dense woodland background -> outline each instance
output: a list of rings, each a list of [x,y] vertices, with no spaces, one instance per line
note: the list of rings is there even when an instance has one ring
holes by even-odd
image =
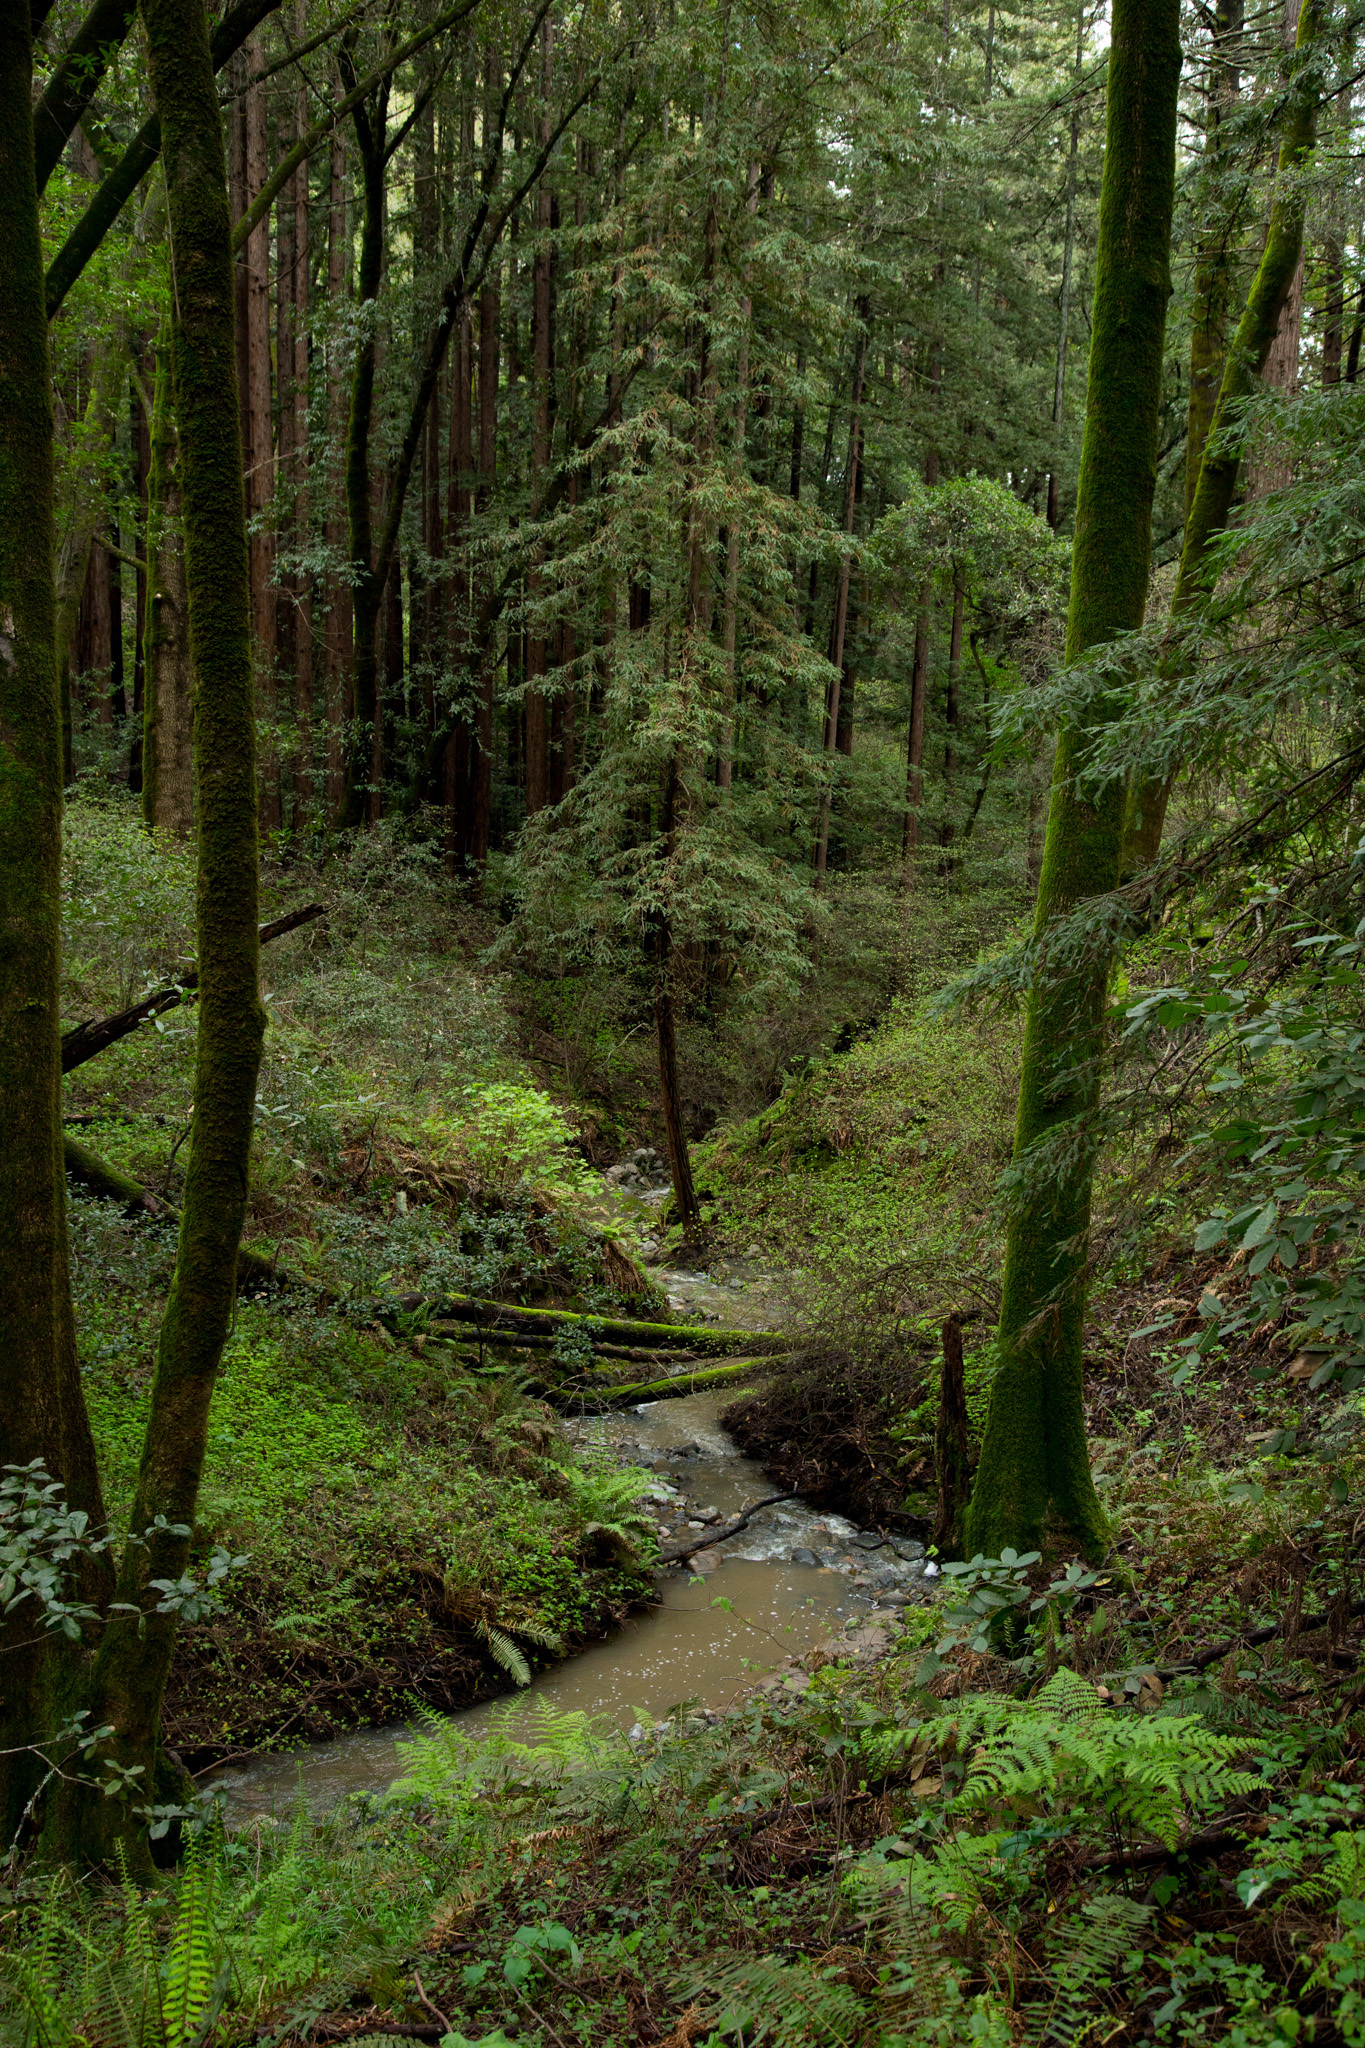
[[[1365,2041],[1365,1589],[1361,1577],[1365,1035],[1361,885],[1365,12],[1352,0],[1066,5],[794,0],[788,5],[239,0],[205,25],[187,0],[59,0],[0,29],[0,313],[0,603],[46,602],[41,674],[0,657],[0,1070],[11,1134],[0,1180],[0,1675],[0,2031],[41,2048],[412,2040],[692,2048],[1230,2042],[1241,2048]],[[190,1778],[233,1756],[469,1702],[605,1635],[654,1594],[660,1517],[646,1478],[563,1425],[592,1398],[635,1398],[686,1341],[692,1368],[745,1389],[727,1423],[783,1490],[935,1550],[950,1584],[860,1663],[837,1644],[712,1726],[685,1711],[629,1740],[543,1709],[475,1744],[432,1720],[394,1797],[228,1837]],[[701,1270],[781,1324],[762,1339],[679,1326],[672,1286]],[[222,305],[199,327],[205,248]]]

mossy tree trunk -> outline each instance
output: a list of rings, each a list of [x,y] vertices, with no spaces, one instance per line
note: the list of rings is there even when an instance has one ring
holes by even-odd
[[[1224,363],[1216,401],[1205,430],[1197,481],[1190,494],[1179,569],[1171,609],[1173,619],[1202,607],[1211,593],[1210,547],[1226,529],[1238,481],[1244,438],[1239,413],[1256,389],[1269,356],[1302,258],[1305,204],[1302,172],[1317,139],[1317,84],[1305,57],[1321,26],[1321,0],[1302,0],[1294,47],[1294,74],[1286,106],[1276,185],[1264,250]],[[1178,768],[1165,777],[1136,780],[1130,793],[1123,865],[1129,873],[1151,864],[1159,851],[1170,794]]]
[[[370,99],[353,110],[353,125],[361,157],[363,207],[357,279],[357,300],[362,312],[353,366],[347,434],[345,480],[352,585],[354,718],[348,744],[341,824],[355,827],[377,816],[379,792],[374,786],[373,766],[379,729],[378,630],[384,579],[375,570],[370,458],[377,364],[376,308],[383,274],[384,158],[388,88],[385,80]]]
[[[104,1523],[95,1462],[77,1367],[69,1285],[60,1104],[59,997],[62,729],[55,620],[53,434],[32,124],[32,46],[28,7],[0,11],[0,1096],[6,1108],[0,1158],[0,1465],[41,1460],[98,1527]],[[69,1698],[71,1654],[34,1629],[23,1606],[0,1624],[0,1824],[7,1847],[44,1769],[30,1745],[51,1735]]]
[[[200,988],[192,1129],[176,1265],[161,1333],[131,1524],[148,1541],[125,1547],[118,1596],[134,1610],[111,1615],[95,1664],[92,1700],[95,1721],[113,1729],[103,1754],[156,1788],[160,1714],[178,1620],[163,1610],[152,1580],[179,1580],[188,1567],[211,1400],[233,1309],[237,1255],[245,1215],[255,1095],[264,1028],[258,985],[256,794],[247,543],[237,387],[226,168],[205,16],[197,0],[143,0],[152,86],[160,117],[173,263],[172,367],[178,428],[191,650],[195,679],[196,919]],[[114,1834],[136,1832],[126,1805],[80,1791],[57,1804],[53,1847],[78,1860],[102,1860]]]
[[[1169,266],[1180,54],[1178,0],[1115,0],[1085,431],[1079,484],[1067,646],[1068,660],[1142,620],[1148,583]],[[1090,1476],[1083,1413],[1082,1328],[1092,1169],[1083,1148],[1069,1165],[1040,1177],[1022,1196],[1008,1231],[995,1381],[983,1449],[965,1522],[966,1548],[997,1556],[1004,1547],[1040,1548],[1051,1516],[1090,1554],[1102,1553],[1109,1534]],[[1097,1108],[1106,972],[1100,963],[1036,987],[1026,1021],[1015,1146],[1017,1162],[1064,1120],[1084,1119]],[[1125,804],[1123,783],[1081,793],[1091,735],[1073,727],[1059,735],[1035,925],[1039,936],[1080,901],[1111,889],[1118,879]]]

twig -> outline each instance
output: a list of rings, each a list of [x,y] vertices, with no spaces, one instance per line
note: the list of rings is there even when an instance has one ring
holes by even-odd
[[[418,1971],[414,1968],[413,1979],[419,1999],[441,2025],[445,2034],[453,2031],[450,2022],[434,2004],[426,1992]]]
[[[685,1544],[672,1544],[660,1547],[660,1562],[667,1564],[685,1561],[700,1551],[722,1541],[728,1540],[740,1532],[761,1508],[795,1499],[799,1496],[794,1490],[754,1502],[730,1525],[718,1530],[714,1528],[703,1532],[695,1541]]]

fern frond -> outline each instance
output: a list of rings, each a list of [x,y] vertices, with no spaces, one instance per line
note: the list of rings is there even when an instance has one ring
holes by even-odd
[[[166,2048],[187,2048],[198,2039],[206,2019],[214,1989],[214,1945],[211,1915],[222,1821],[216,1808],[214,1818],[187,1843],[180,1901],[165,1960],[162,2002],[163,2028]]]
[[[1102,1894],[1085,1902],[1079,1914],[1067,1915],[1048,1935],[1046,1983],[1041,1995],[1027,2001],[1028,2024],[1021,2048],[1072,2048],[1097,2028],[1105,2016],[1102,1994],[1123,1976],[1125,1960],[1149,1924],[1151,1909],[1140,1902],[1117,1894]]]
[[[476,1625],[477,1631],[487,1647],[494,1661],[520,1686],[530,1685],[532,1674],[524,1656],[510,1636],[486,1621],[480,1620]]]

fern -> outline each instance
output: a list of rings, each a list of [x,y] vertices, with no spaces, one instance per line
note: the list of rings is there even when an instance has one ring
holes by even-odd
[[[812,2048],[839,2048],[866,2038],[866,2013],[864,1999],[841,1979],[838,1969],[814,1963],[785,1964],[771,1957],[745,1957],[709,1974],[707,1981],[683,1994],[689,2001],[700,1996],[717,2002],[707,2021],[713,2037],[736,2034],[751,2048],[763,2042],[773,2048],[801,2048],[801,2044],[812,2044]]]
[[[199,2039],[211,2018],[210,2007],[214,1997],[214,1941],[212,1909],[221,1837],[221,1809],[215,1809],[211,1821],[187,1842],[180,1901],[165,1960],[161,2006],[165,2048],[187,2048]]]
[[[1114,1894],[1103,1894],[1085,1902],[1078,1914],[1069,1915],[1049,1933],[1046,1951],[1046,1987],[1041,1995],[1027,2001],[1028,2024],[1019,2048],[1071,2048],[1100,2026],[1106,2015],[1099,2001],[1105,1991],[1127,1974],[1125,1963],[1148,1926],[1152,1909],[1138,1901]]]
[[[918,1728],[885,1730],[877,1740],[883,1751],[916,1742],[947,1755],[969,1752],[966,1780],[953,1803],[955,1811],[1007,1814],[1018,1820],[1045,1814],[1090,1813],[1176,1848],[1186,1823],[1261,1785],[1259,1777],[1234,1767],[1246,1746],[1242,1738],[1214,1733],[1196,1715],[1138,1716],[1103,1708],[1095,1689],[1069,1672],[1059,1672],[1033,1701],[1021,1702],[995,1696],[976,1697]]]
[[[1320,1873],[1302,1880],[1287,1889],[1283,1895],[1283,1903],[1318,1908],[1335,1908],[1342,1898],[1365,1899],[1365,1831],[1338,1831],[1331,1835],[1331,1856]]]
[[[481,1619],[476,1623],[476,1628],[494,1661],[520,1686],[528,1686],[533,1675],[525,1657],[509,1635],[485,1620]]]

